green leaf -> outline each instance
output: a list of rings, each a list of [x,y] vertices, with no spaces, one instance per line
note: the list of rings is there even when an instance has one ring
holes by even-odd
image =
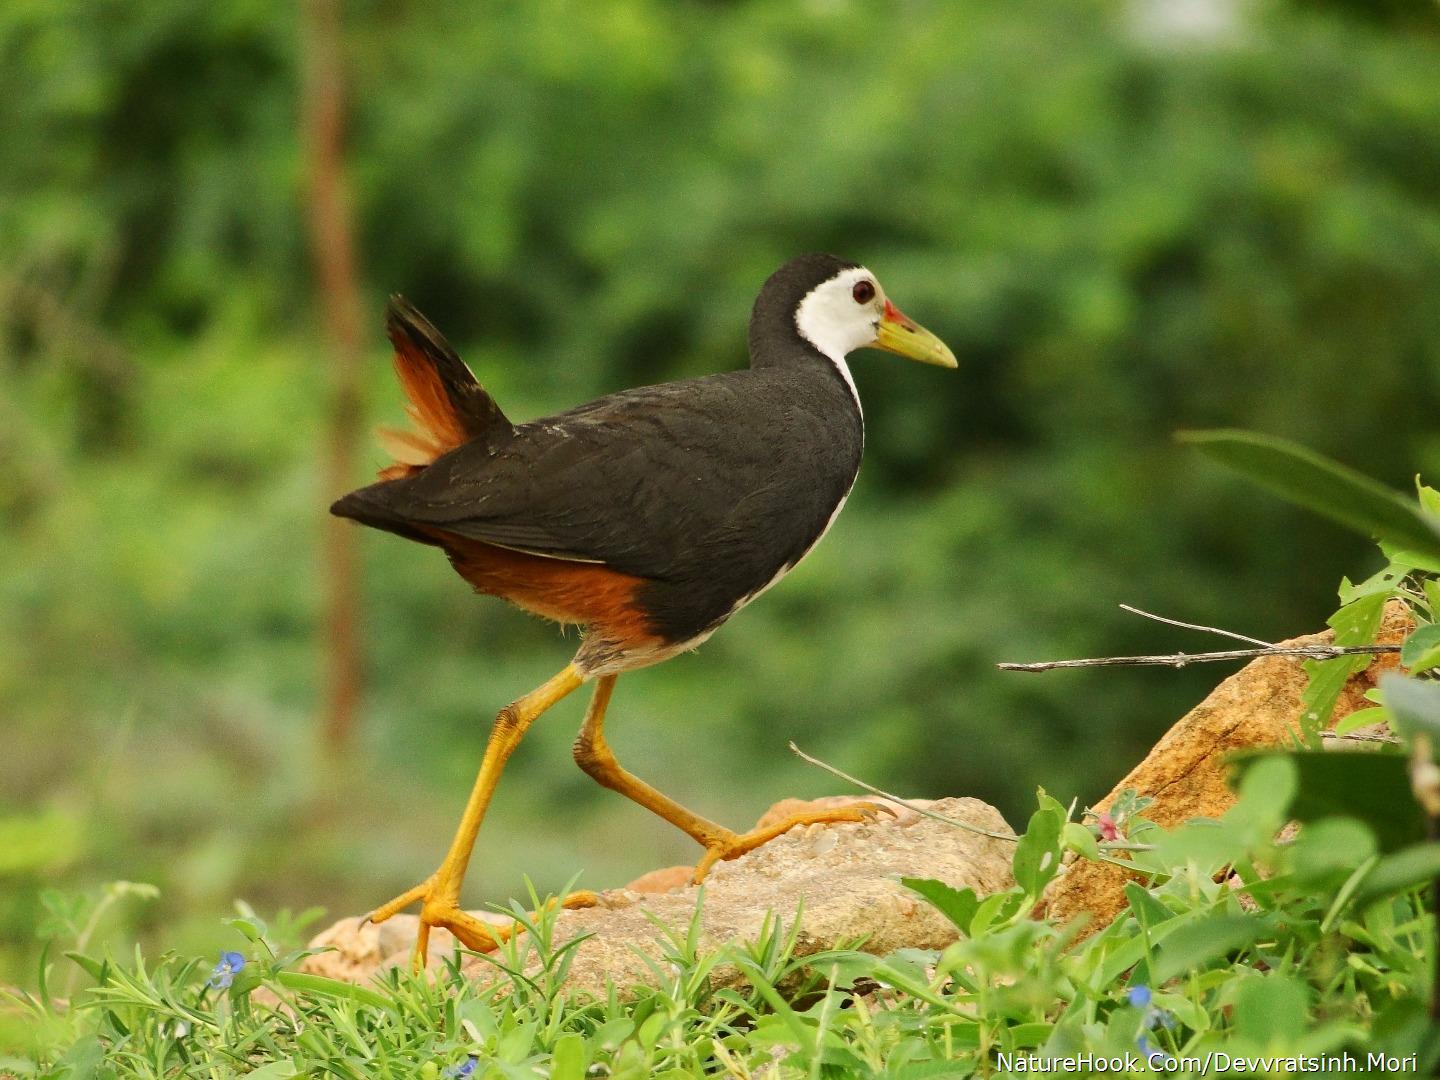
[[[1134,881],[1125,883],[1124,891],[1130,908],[1140,925],[1148,930],[1171,920],[1177,916],[1147,890]]]
[[[1225,865],[1243,857],[1254,843],[1264,843],[1281,826],[1278,821],[1264,825],[1257,825],[1251,816],[1238,824],[1226,820],[1194,819],[1161,834],[1154,838],[1155,850],[1146,861],[1147,866],[1169,873],[1176,867],[1191,865],[1204,872],[1213,873]],[[1243,798],[1231,812],[1245,807]]]
[[[104,980],[104,968],[101,962],[78,952],[68,951],[63,954],[78,965],[98,984],[102,984]]]
[[[57,1064],[61,1067],[59,1071],[48,1075],[61,1076],[69,1080],[84,1080],[95,1075],[98,1067],[105,1059],[105,1051],[99,1039],[93,1036],[87,1036],[76,1042],[59,1060]]]
[[[1385,697],[1386,707],[1390,712],[1397,732],[1407,739],[1422,733],[1428,735],[1433,743],[1440,744],[1440,683],[1418,680],[1389,672],[1380,679],[1380,688]]]
[[[1305,824],[1286,852],[1296,880],[1306,885],[1319,887],[1344,881],[1359,866],[1375,855],[1376,844],[1373,832],[1362,823],[1352,818],[1333,817]]]
[[[958,890],[938,880],[907,877],[901,877],[901,884],[917,893],[943,914],[961,931],[968,934],[980,900],[973,889],[966,888]]]
[[[1417,497],[1421,506],[1424,511],[1433,515],[1440,516],[1440,490],[1425,485],[1417,474],[1416,481],[1416,487]]]
[[[1344,735],[1362,728],[1382,723],[1390,724],[1391,718],[1389,710],[1383,707],[1378,706],[1356,710],[1338,721],[1334,726],[1333,730],[1338,735]]]
[[[1381,550],[1392,564],[1405,567],[1412,570],[1416,569],[1432,573],[1440,573],[1440,558],[1429,556],[1415,550],[1391,544],[1381,544]],[[1435,511],[1427,511],[1433,516]]]
[[[1308,987],[1298,979],[1284,975],[1251,976],[1242,980],[1234,999],[1235,1030],[1237,1034],[1264,1047],[1293,1045],[1307,1031],[1310,994]]]
[[[1414,502],[1366,476],[1287,440],[1243,431],[1223,430],[1203,432],[1181,432],[1178,438],[1280,496],[1367,535],[1408,548],[1424,556],[1440,557],[1440,525]]]
[[[1403,644],[1400,655],[1401,665],[1413,671],[1423,671],[1440,663],[1440,623],[1431,623],[1419,627],[1409,636]]]
[[[1362,909],[1378,901],[1396,896],[1418,885],[1440,878],[1440,844],[1427,842],[1409,847],[1382,858],[1356,891],[1354,901],[1356,907]]]
[[[1183,973],[1200,968],[1211,962],[1252,943],[1267,928],[1260,918],[1235,916],[1205,918],[1177,928],[1161,942],[1156,958],[1152,961],[1152,978],[1157,986]]]
[[[1355,751],[1266,750],[1239,754],[1232,758],[1232,783],[1266,758],[1284,757],[1295,763],[1299,789],[1288,811],[1291,817],[1305,823],[1332,817],[1352,817],[1370,827],[1382,852],[1393,852],[1425,838],[1423,815],[1411,796],[1407,762],[1404,756],[1391,752]]]
[[[1340,695],[1350,677],[1369,666],[1373,658],[1364,654],[1319,661],[1309,659],[1302,664],[1310,680],[1302,696],[1301,729],[1311,747],[1318,744],[1318,733],[1328,724]],[[1344,646],[1368,644],[1373,642],[1383,619],[1384,606],[1392,591],[1388,586],[1382,590],[1364,592],[1343,605],[1327,622],[1334,631],[1334,644]]]
[[[1040,1046],[1048,1039],[1053,1030],[1054,1025],[1046,1022],[1035,1021],[1016,1024],[1009,1028],[1006,1034],[1012,1047],[1025,1048],[1032,1048]]]
[[[1006,921],[1014,915],[1022,905],[1024,897],[1021,890],[1012,889],[991,894],[981,901],[971,922],[970,931],[971,937],[978,937],[995,925]]]
[[[258,942],[263,939],[267,931],[266,923],[258,917],[253,915],[246,917],[238,917],[226,919],[225,924],[238,931],[251,942]]]
[[[1241,800],[1223,816],[1226,823],[1249,825],[1261,831],[1273,833],[1283,825],[1298,790],[1299,782],[1298,769],[1292,760],[1277,756],[1256,762],[1238,781],[1237,788]]]
[[[1098,860],[1100,856],[1100,851],[1096,837],[1090,829],[1077,822],[1066,822],[1062,832],[1064,848],[1073,850],[1083,857],[1090,860]]]
[[[1013,859],[1013,871],[1015,879],[1029,897],[1037,897],[1058,871],[1060,864],[1060,839],[1064,821],[1063,813],[1052,807],[1045,807],[1036,811],[1030,819],[1026,831],[1017,844]]]
[[[292,1080],[303,1075],[291,1061],[276,1061],[261,1067],[246,1074],[248,1080]]]
[[[345,1000],[387,1010],[392,1010],[392,1001],[380,994],[367,988],[312,974],[292,971],[281,971],[276,977],[276,981],[287,988],[299,992]]]
[[[577,1034],[572,1033],[563,1036],[556,1042],[552,1053],[551,1080],[584,1080],[586,1068],[589,1064],[583,1037]]]

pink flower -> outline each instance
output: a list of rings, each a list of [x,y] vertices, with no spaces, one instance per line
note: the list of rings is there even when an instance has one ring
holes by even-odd
[[[1115,821],[1109,813],[1103,811],[1096,814],[1096,823],[1101,839],[1108,841],[1115,841],[1121,838],[1120,833]]]

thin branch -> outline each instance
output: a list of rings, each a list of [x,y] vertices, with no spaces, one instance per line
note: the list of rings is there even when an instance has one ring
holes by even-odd
[[[789,749],[803,760],[861,789],[892,802],[918,814],[957,828],[998,840],[1014,843],[1019,841],[1017,836],[990,830],[940,814],[879,789],[803,752],[792,740],[789,744]]]
[[[869,784],[829,764],[806,753],[791,740],[789,749],[803,760],[863,790],[897,804],[920,815],[963,830],[1010,843],[1018,843],[1020,837],[986,829],[933,811]],[[1154,851],[1153,845],[1128,843],[1115,841],[1101,841],[1098,846],[1105,851]],[[1129,869],[1135,868],[1129,863],[1119,863]]]
[[[1332,730],[1326,730],[1319,733],[1322,740],[1340,742],[1361,742],[1395,744],[1400,741],[1396,736],[1389,734],[1363,733],[1363,732],[1338,733]]]
[[[1127,604],[1122,603],[1118,606],[1123,610],[1155,621],[1177,627],[1210,633],[1240,641],[1272,650],[1278,647],[1273,643],[1219,628],[1190,623],[1150,613]]]
[[[1166,666],[1181,668],[1193,663],[1215,662],[1271,656],[1296,656],[1314,659],[1330,659],[1351,655],[1368,655],[1400,652],[1401,645],[1332,646],[1328,645],[1287,647],[1283,646],[1243,650],[1230,650],[1189,654],[1181,652],[1173,654],[1080,659],[1033,663],[999,663],[995,666],[1000,670],[1030,672],[1103,666]]]

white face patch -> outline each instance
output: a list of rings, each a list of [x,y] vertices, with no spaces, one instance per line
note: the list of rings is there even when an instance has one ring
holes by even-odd
[[[859,397],[844,357],[851,351],[874,343],[878,326],[884,312],[885,298],[873,274],[864,267],[855,267],[844,271],[819,285],[804,297],[796,311],[796,324],[801,336],[834,363],[859,407]],[[873,294],[863,302],[856,299],[855,288],[863,281],[873,286]]]

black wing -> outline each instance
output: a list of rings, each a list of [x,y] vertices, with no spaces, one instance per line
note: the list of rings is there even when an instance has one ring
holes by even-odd
[[[363,488],[337,503],[333,512],[422,540],[417,525],[545,556],[602,563],[616,570],[658,580],[688,581],[723,568],[759,588],[781,567],[797,560],[818,536],[850,486],[859,465],[862,438],[858,411],[834,372],[817,371],[814,378],[753,369],[618,393],[558,415],[515,427],[508,438],[465,445],[442,456],[416,475]]]

